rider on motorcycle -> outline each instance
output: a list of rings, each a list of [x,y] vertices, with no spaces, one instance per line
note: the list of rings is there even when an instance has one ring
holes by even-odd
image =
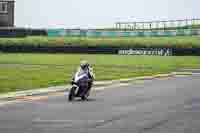
[[[82,62],[81,60],[80,66],[77,71],[77,73],[86,73],[88,76],[90,80],[89,79],[88,86],[88,92],[90,92],[90,90],[92,87],[95,76],[93,72],[93,70],[91,66],[87,61],[83,60]],[[71,79],[74,80],[74,79],[75,78]]]

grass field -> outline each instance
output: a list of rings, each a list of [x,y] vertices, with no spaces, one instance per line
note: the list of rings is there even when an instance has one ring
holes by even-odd
[[[67,84],[71,78],[72,75],[76,70],[79,64],[80,60],[85,59],[89,61],[93,65],[97,80],[106,80],[124,78],[142,76],[146,75],[150,75],[170,72],[180,68],[200,68],[200,57],[170,57],[148,56],[136,56],[102,55],[90,55],[56,54],[6,54],[2,53],[0,56],[0,93],[13,91],[30,89],[37,88]]]
[[[101,38],[89,37],[91,38],[85,37],[36,37],[16,38],[0,38],[0,45],[30,45],[39,46],[37,45],[44,46],[52,46],[50,47],[57,46],[62,46],[77,45],[85,47],[85,46],[89,46],[110,47],[143,47],[141,48],[148,47],[164,47],[185,48],[200,48],[200,36],[181,36],[179,37],[124,37],[112,38],[104,37],[106,38]]]

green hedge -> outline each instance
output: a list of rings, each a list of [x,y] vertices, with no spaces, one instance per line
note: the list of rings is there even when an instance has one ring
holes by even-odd
[[[144,48],[155,47],[159,47],[163,48],[163,47],[184,48],[200,48],[200,36],[194,36],[190,37],[188,36],[186,37],[133,37],[103,38],[99,38],[71,37],[43,37],[36,37],[16,38],[0,38],[0,45],[26,45],[43,46],[47,46],[51,47],[58,46],[71,46],[76,45],[85,47],[89,46],[110,47],[135,47],[139,48],[144,47]]]

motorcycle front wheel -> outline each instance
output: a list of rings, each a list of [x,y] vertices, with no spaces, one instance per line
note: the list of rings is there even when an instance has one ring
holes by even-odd
[[[69,92],[68,97],[68,101],[70,101],[74,100],[75,96],[75,93],[76,87],[72,87]]]

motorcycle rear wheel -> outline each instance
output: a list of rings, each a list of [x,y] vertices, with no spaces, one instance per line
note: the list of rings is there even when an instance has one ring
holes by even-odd
[[[86,96],[82,96],[81,98],[83,101],[87,100],[87,97]]]

